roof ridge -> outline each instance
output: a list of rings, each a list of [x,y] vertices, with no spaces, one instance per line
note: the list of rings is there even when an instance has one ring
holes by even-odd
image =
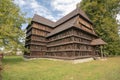
[[[73,25],[74,27],[79,18],[79,16],[77,16],[74,20]]]
[[[52,27],[54,27],[55,22],[52,21],[48,19],[37,14],[34,14],[33,19],[32,17],[32,21],[46,25]]]
[[[76,8],[76,9],[72,11],[57,21],[56,22],[54,26],[55,27],[63,23],[69,19],[77,15],[80,15],[87,20],[92,23],[92,22],[88,17],[84,11],[79,8]]]
[[[75,24],[79,16],[77,16],[67,22],[62,24],[63,25],[60,25],[57,27],[52,31],[50,31],[52,32],[48,34],[47,37],[51,36],[58,33],[70,28],[74,26],[75,26]],[[69,21],[70,21],[70,22],[69,23]]]
[[[55,22],[49,19],[39,15],[40,14],[34,14],[33,18],[35,15],[37,16],[45,19],[50,21],[54,23]]]
[[[78,11],[79,14],[89,21],[92,22],[83,10],[79,8]]]
[[[69,19],[71,19],[69,18],[74,16],[70,16],[74,13],[77,13],[76,9],[72,11],[64,16],[58,20],[57,21],[56,20],[55,27],[59,25],[60,24],[61,24],[65,21]],[[69,17],[68,18],[68,16],[69,16]]]

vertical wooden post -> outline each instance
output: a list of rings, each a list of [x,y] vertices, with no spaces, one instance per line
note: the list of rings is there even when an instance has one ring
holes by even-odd
[[[91,55],[93,57],[94,57],[95,51],[95,46],[93,47],[93,51]]]
[[[101,44],[100,46],[101,58],[103,58],[103,50],[102,52],[103,46]]]
[[[75,57],[75,51],[73,51],[73,55],[71,56]]]

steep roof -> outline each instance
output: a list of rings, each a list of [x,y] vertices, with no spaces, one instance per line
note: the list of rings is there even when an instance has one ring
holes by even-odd
[[[57,27],[53,30],[52,29],[51,33],[50,33],[46,36],[49,37],[61,32],[70,28],[74,27],[81,30],[86,32],[95,36],[98,36],[93,32],[89,32],[80,27],[79,27],[76,25],[79,18],[79,16],[75,16],[75,17],[69,20],[69,21],[62,24]]]
[[[77,8],[59,20],[54,24],[54,26],[55,27],[54,30],[51,33],[46,36],[49,37],[55,34],[61,32],[61,31],[65,30],[74,26],[75,27],[75,24],[74,24],[77,21],[78,18],[76,16],[78,16],[78,15],[86,20],[89,22],[92,23],[91,20],[88,18],[88,16],[79,8]],[[71,22],[66,22],[69,21],[70,19],[73,19]],[[77,29],[78,27],[76,27]],[[76,17],[76,18],[75,18]],[[74,19],[73,18],[74,18]],[[81,29],[81,28],[80,28]],[[89,32],[88,32],[89,33]],[[93,34],[93,33],[92,34]],[[95,34],[94,34],[95,35]]]
[[[83,11],[79,8],[77,8],[71,12],[56,22],[54,26],[56,27],[57,26],[60,24],[64,23],[64,22],[73,17],[77,15],[79,15],[91,23],[92,23],[92,22],[84,12],[85,11]]]
[[[108,43],[104,42],[101,38],[96,39],[92,40],[92,42],[90,44],[94,46],[97,45],[104,45]]]
[[[76,21],[77,17],[74,18],[68,22],[65,23],[61,25],[53,30],[51,30],[53,31],[46,36],[49,37],[60,32],[68,29],[74,26],[74,25]]]
[[[79,8],[77,8],[62,18],[55,22],[54,22],[39,15],[35,14],[32,19],[32,21],[46,25],[52,27],[56,27],[61,24],[73,17],[77,15],[79,15],[85,19],[86,20],[90,22],[91,23],[92,23],[90,19],[88,17],[84,12],[85,11],[83,11]]]
[[[32,21],[46,25],[52,27],[54,27],[54,23],[56,23],[52,21],[43,17],[36,14],[35,14],[33,18],[32,17]]]
[[[46,25],[54,28],[54,30],[51,30],[53,31],[46,36],[49,37],[60,32],[70,28],[74,26],[75,27],[75,24],[74,24],[77,20],[78,15],[80,17],[81,17],[91,23],[93,23],[91,21],[87,16],[80,8],[77,8],[71,12],[56,22],[54,22],[43,17],[36,14],[34,16],[32,20],[32,21]],[[95,34],[88,32],[89,33],[95,35]],[[84,30],[80,28],[79,28],[79,29]],[[79,27],[76,27],[77,28]]]

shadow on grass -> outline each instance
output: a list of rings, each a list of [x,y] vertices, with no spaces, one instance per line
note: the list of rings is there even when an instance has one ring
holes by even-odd
[[[22,57],[23,56],[5,56],[3,60],[2,61],[3,64],[17,64],[24,61]]]

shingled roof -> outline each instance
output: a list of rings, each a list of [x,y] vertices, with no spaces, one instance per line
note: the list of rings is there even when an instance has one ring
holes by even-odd
[[[79,16],[91,23],[93,23],[91,21],[87,16],[80,8],[76,8],[76,9],[65,16],[56,22],[54,22],[43,17],[36,14],[34,16],[32,20],[32,21],[46,25],[51,27],[55,29],[51,32],[51,33],[46,36],[49,37],[60,32],[70,28],[74,26],[75,28],[75,25],[74,24],[77,19],[78,18],[75,18],[73,17]],[[74,18],[72,21],[68,23],[69,22],[65,22],[71,19],[72,18]],[[96,34],[90,33],[94,35]]]
[[[70,21],[63,24],[53,30],[51,30],[53,31],[46,36],[49,37],[60,32],[61,32],[70,28],[73,27],[76,21],[77,17],[74,18]]]
[[[89,43],[94,46],[99,45],[104,45],[108,43],[104,42],[100,37],[99,39],[95,39],[91,41],[93,42]]]
[[[53,30],[51,30],[53,31],[46,36],[49,37],[61,32],[68,29],[73,27],[81,30],[93,35],[98,36],[94,33],[86,31],[80,27],[76,26],[77,21],[79,18],[79,16],[75,16],[75,17],[70,20],[70,21],[60,25]]]
[[[79,15],[91,23],[93,22],[88,18],[88,16],[79,8],[77,8],[71,12],[59,20],[55,23],[55,27],[63,23],[73,17],[77,15]]]
[[[35,14],[33,18],[32,17],[32,21],[46,25],[52,27],[54,27],[55,22],[52,21],[43,17],[36,14]]]

